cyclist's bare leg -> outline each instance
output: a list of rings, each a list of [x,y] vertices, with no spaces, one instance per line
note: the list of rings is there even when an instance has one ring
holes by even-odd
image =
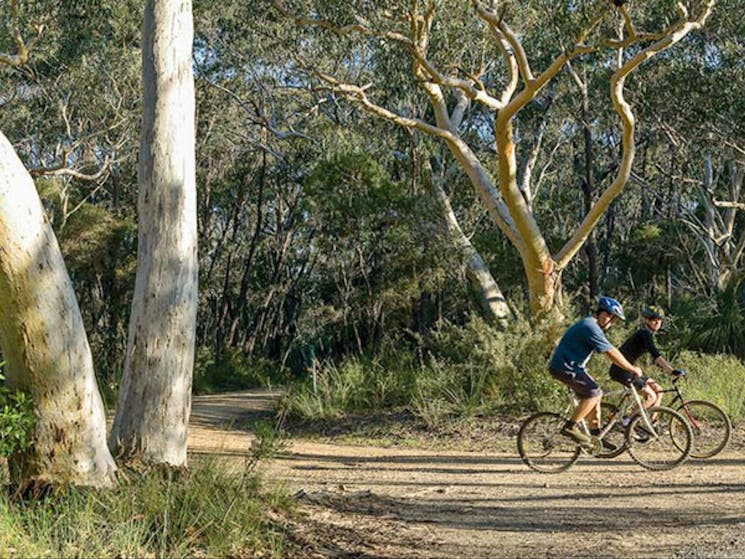
[[[578,423],[592,412],[594,411],[597,418],[595,421],[599,422],[600,406],[602,395],[594,397],[580,400],[575,409],[571,418],[573,422]],[[592,423],[593,418],[589,419]]]
[[[653,379],[649,379],[644,387],[642,391],[645,400],[644,405],[646,409],[653,407],[660,406],[664,395],[662,387]],[[656,421],[656,414],[652,414],[649,418],[653,421]]]
[[[649,379],[647,383],[647,387],[649,387],[653,390],[654,394],[654,401],[652,405],[657,407],[662,405],[662,401],[664,394],[663,387],[659,384],[653,379]]]
[[[597,430],[601,428],[601,419],[602,415],[601,411],[601,401],[599,398],[596,405],[586,417],[591,430]]]

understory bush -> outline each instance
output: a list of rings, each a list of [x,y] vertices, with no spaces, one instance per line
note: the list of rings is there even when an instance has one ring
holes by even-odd
[[[269,511],[282,513],[291,509],[290,499],[283,493],[266,491],[254,475],[243,476],[227,470],[216,460],[207,460],[186,472],[158,471],[143,475],[130,475],[129,481],[110,491],[73,488],[60,490],[37,500],[19,501],[6,494],[0,494],[0,557],[64,557],[68,558],[111,557],[152,558],[158,557],[281,557],[286,544],[285,529]]]
[[[685,379],[681,381],[681,389],[686,399],[702,399],[711,401],[723,407],[730,416],[733,422],[740,422],[745,414],[745,392],[743,388],[745,384],[745,363],[734,356],[720,354],[716,355],[704,354],[683,350],[676,360],[676,365],[686,369],[688,373]]]
[[[330,419],[340,417],[347,413],[362,413],[400,407],[409,403],[420,371],[412,356],[401,352],[385,354],[371,358],[361,357],[350,357],[337,364],[331,362],[319,364],[315,373],[315,381],[311,370],[308,377],[292,386],[282,403],[293,416],[308,419]]]
[[[547,374],[547,364],[555,343],[563,332],[563,327],[555,321],[548,320],[533,326],[525,318],[519,318],[505,331],[497,330],[478,317],[474,317],[464,326],[443,324],[432,338],[429,350],[429,363],[422,375],[413,409],[429,423],[436,423],[438,411],[442,418],[503,413],[518,413],[553,404],[561,398],[562,388]]]
[[[555,342],[564,329],[552,321],[535,326],[523,319],[517,320],[508,331],[499,331],[476,316],[465,325],[442,324],[422,345],[407,352],[400,349],[383,352],[373,357],[358,357],[348,358],[339,363],[323,363],[318,366],[315,385],[310,378],[294,386],[284,401],[291,414],[304,419],[328,419],[342,416],[346,413],[377,412],[390,408],[407,409],[433,426],[445,419],[530,410],[556,402],[563,394],[560,385],[547,375],[546,366]]]
[[[739,285],[733,284],[709,297],[694,298],[680,303],[675,309],[674,323],[676,327],[676,339],[679,347],[711,354],[732,354],[745,360],[745,282]]]
[[[199,394],[263,387],[286,383],[289,379],[289,375],[274,361],[264,358],[258,358],[245,354],[237,348],[225,348],[221,354],[216,356],[209,350],[202,348],[197,352],[195,367],[194,381],[194,393]]]
[[[32,436],[35,423],[35,417],[33,413],[33,404],[31,398],[23,392],[18,390],[12,390],[6,386],[4,377],[0,372],[0,457],[7,457],[17,452],[21,452],[29,448],[32,442]],[[4,363],[0,363],[1,368]]]

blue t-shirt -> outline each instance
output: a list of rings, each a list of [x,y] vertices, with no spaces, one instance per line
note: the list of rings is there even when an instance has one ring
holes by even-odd
[[[612,344],[608,341],[603,331],[594,317],[586,317],[569,328],[563,336],[555,350],[549,365],[550,369],[558,371],[582,373],[586,372],[586,365],[594,351],[599,352],[607,352],[613,348]]]

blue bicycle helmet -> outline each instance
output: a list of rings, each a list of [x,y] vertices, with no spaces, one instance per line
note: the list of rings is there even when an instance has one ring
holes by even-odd
[[[604,311],[612,315],[617,317],[622,320],[625,320],[625,316],[622,305],[615,299],[610,297],[605,296],[601,296],[598,301],[598,311]]]

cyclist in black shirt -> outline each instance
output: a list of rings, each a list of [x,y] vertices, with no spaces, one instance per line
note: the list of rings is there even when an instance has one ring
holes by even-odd
[[[660,330],[665,315],[663,310],[656,306],[648,306],[641,313],[645,324],[632,335],[620,346],[619,350],[626,358],[632,364],[645,353],[650,353],[655,364],[668,373],[678,376],[685,375],[684,371],[674,369],[667,360],[662,357],[654,342],[654,334]],[[645,400],[645,408],[661,405],[663,395],[662,388],[655,380],[646,376],[636,377],[632,374],[614,365],[610,369],[609,374],[612,379],[625,385],[633,383],[636,388],[640,390]]]

